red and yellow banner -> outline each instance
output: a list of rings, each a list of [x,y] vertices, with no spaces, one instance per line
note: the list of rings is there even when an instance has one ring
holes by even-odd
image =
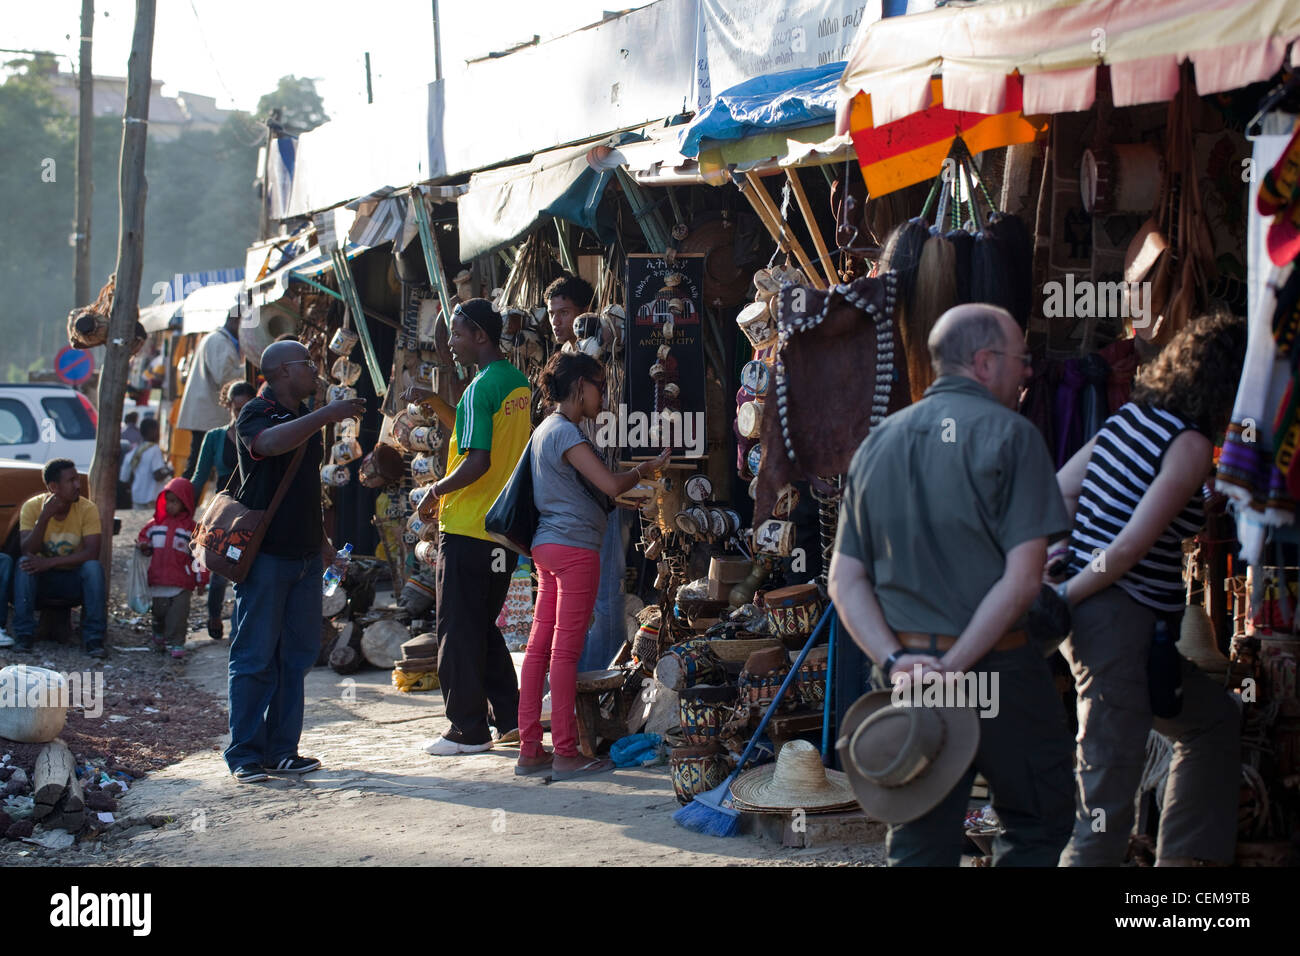
[[[940,79],[931,79],[932,107],[877,128],[873,125],[870,96],[861,92],[852,100],[850,108],[850,132],[870,196],[879,196],[938,176],[958,131],[973,154],[989,149],[1033,141],[1047,126],[1047,117],[1036,118],[1037,124],[1022,115],[1023,94],[1020,76],[1013,74],[1008,77],[1007,94],[1008,110],[996,115],[945,109],[942,105],[942,84]]]

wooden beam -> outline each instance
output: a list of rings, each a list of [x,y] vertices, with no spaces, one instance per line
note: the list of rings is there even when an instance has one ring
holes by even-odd
[[[783,251],[795,256],[810,285],[820,290],[825,290],[826,286],[821,275],[814,267],[811,260],[797,239],[786,227],[774,202],[756,173],[750,172],[744,174],[748,189],[742,189],[771,234]]]
[[[821,265],[830,287],[836,285],[838,277],[833,265],[830,253],[822,236],[806,193],[795,168],[787,167],[786,173],[793,193],[820,258]]]

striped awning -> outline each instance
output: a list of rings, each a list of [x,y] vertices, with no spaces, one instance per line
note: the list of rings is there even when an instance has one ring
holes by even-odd
[[[1289,0],[993,0],[875,21],[857,33],[841,82],[837,130],[849,130],[849,104],[858,93],[868,93],[875,125],[899,120],[932,106],[930,78],[941,75],[943,103],[950,110],[996,115],[1007,110],[1008,77],[1017,72],[1023,80],[1023,113],[1035,115],[1087,110],[1095,100],[1097,67],[1108,65],[1114,104],[1120,107],[1171,100],[1178,89],[1180,62],[1194,62],[1198,94],[1209,95],[1266,80],[1282,67],[1288,46],[1300,36],[1300,3]],[[1300,52],[1292,49],[1291,62],[1300,66]]]

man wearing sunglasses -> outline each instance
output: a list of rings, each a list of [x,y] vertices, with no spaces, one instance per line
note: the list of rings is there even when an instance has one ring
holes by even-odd
[[[437,501],[441,537],[436,575],[438,656],[438,674],[450,728],[423,746],[426,752],[437,757],[488,751],[493,745],[491,725],[504,737],[518,732],[518,679],[504,638],[497,625],[518,556],[490,539],[484,529],[485,516],[511,475],[529,439],[531,390],[527,378],[505,358],[500,349],[502,319],[486,299],[476,298],[457,305],[452,314],[449,345],[456,362],[479,369],[454,409],[435,395],[421,395],[432,404],[440,421],[452,434],[448,447],[447,474],[432,486],[429,498]]]

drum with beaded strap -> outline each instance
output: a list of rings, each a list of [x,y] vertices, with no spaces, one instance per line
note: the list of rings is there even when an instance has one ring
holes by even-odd
[[[812,632],[821,612],[821,596],[816,583],[807,583],[768,591],[764,596],[764,605],[771,633],[787,639],[804,639]]]

